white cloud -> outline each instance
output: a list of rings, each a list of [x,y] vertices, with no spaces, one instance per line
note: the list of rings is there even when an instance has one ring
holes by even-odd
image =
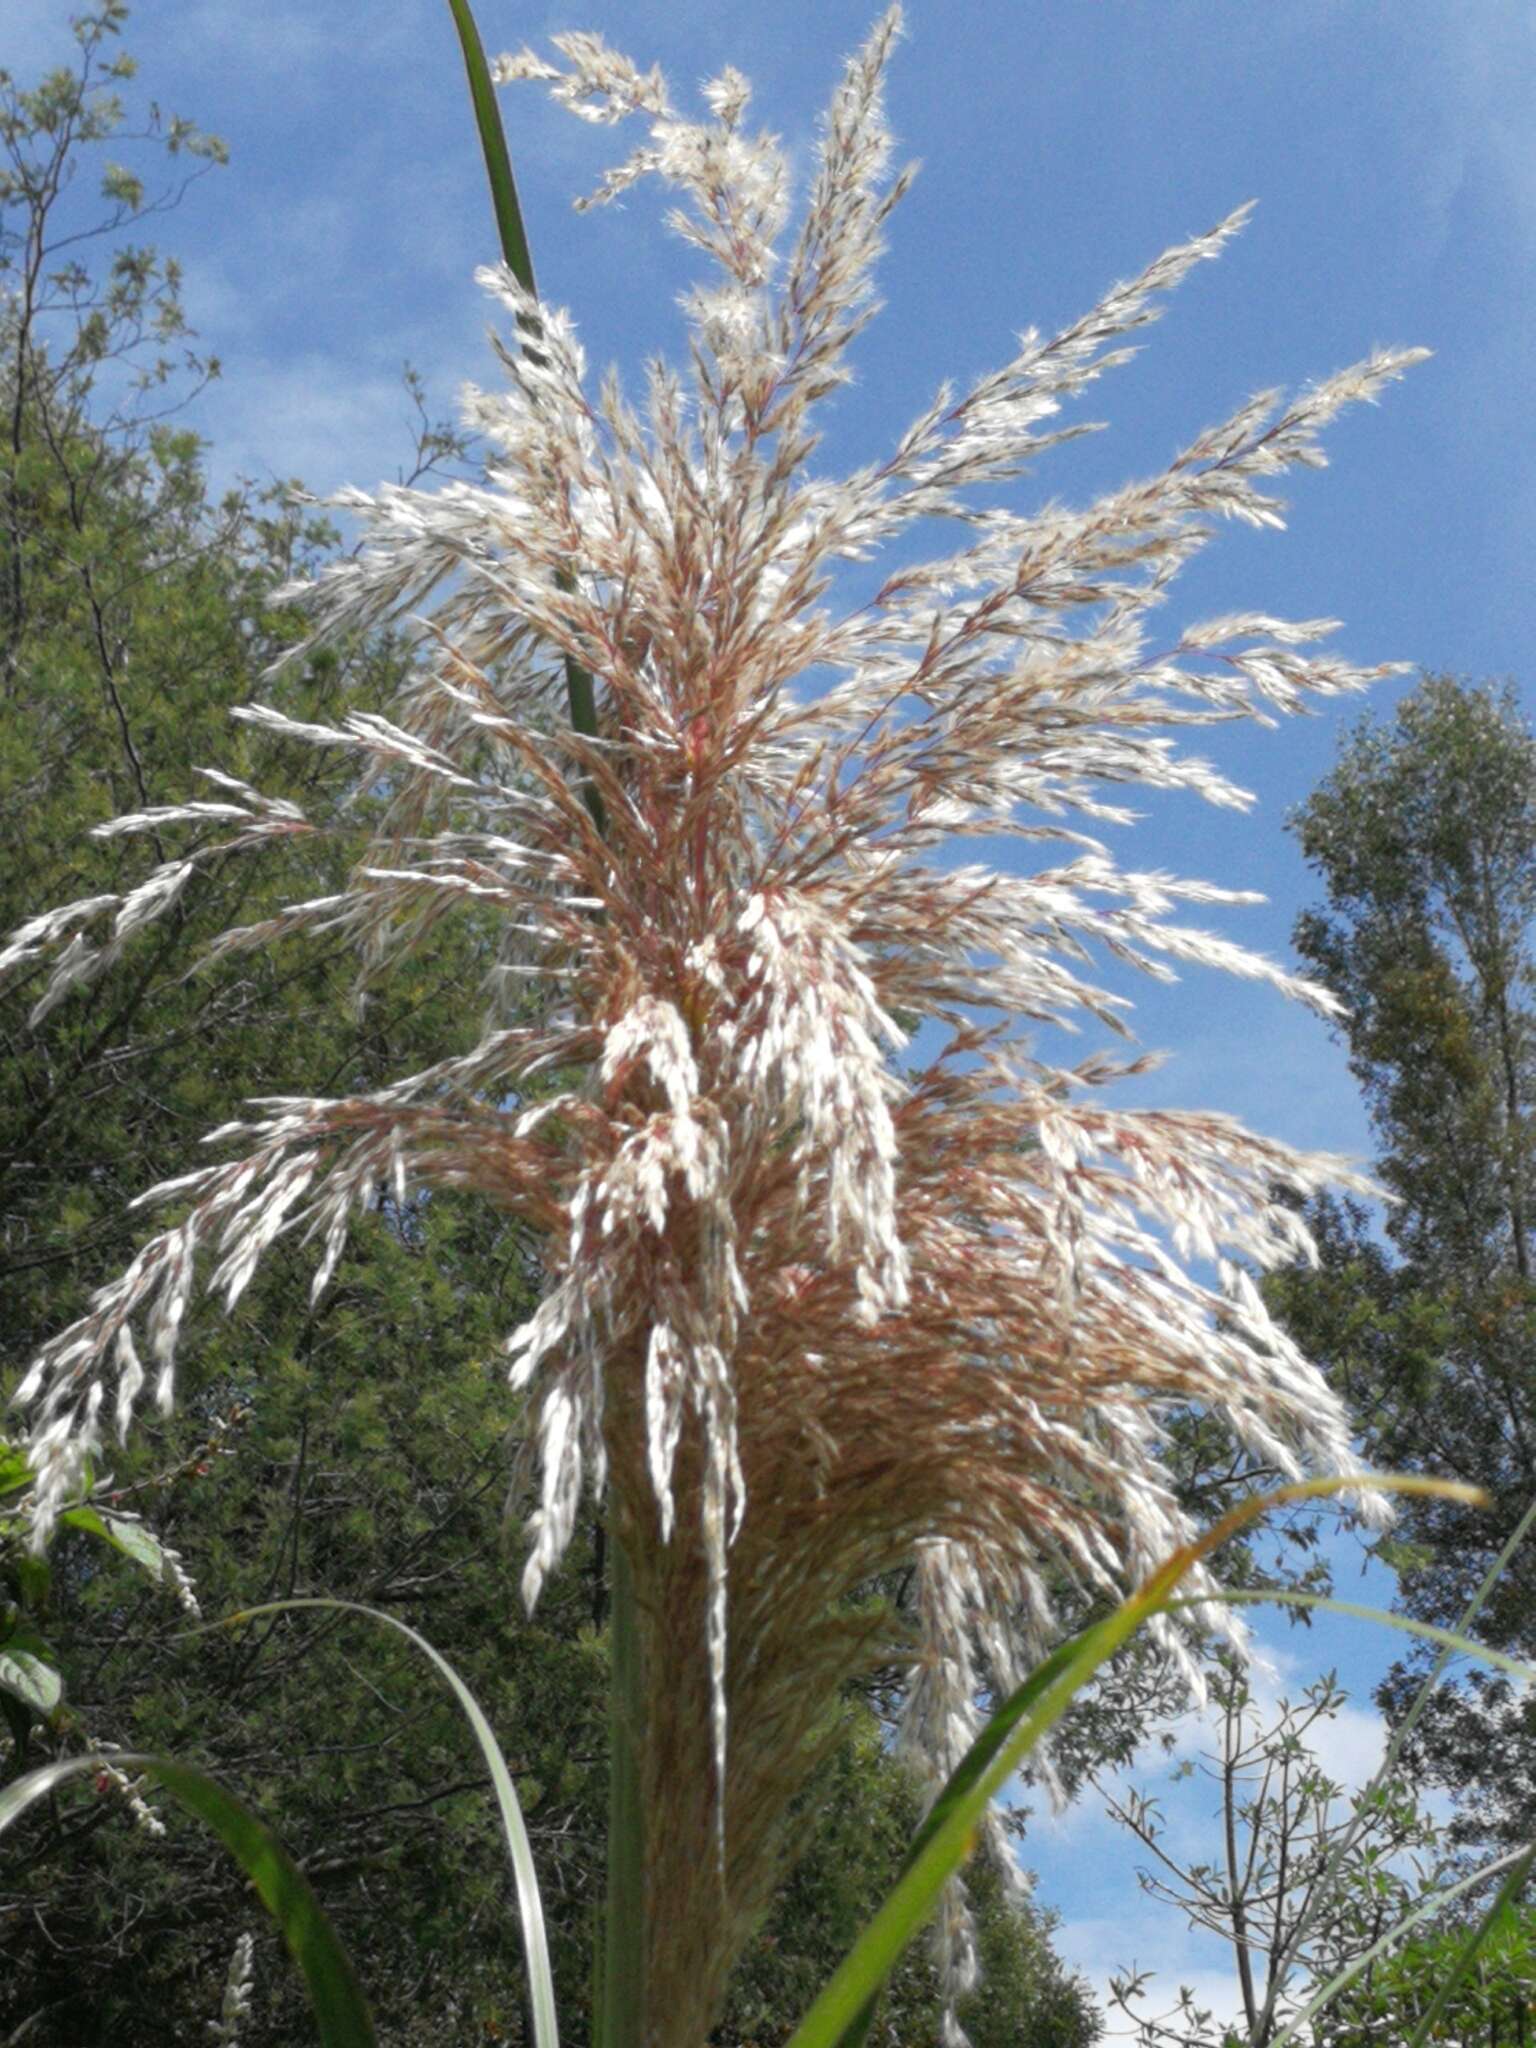
[[[210,441],[216,490],[243,476],[257,480],[299,478],[309,488],[324,494],[350,482],[369,488],[394,472],[409,455],[409,404],[398,377],[381,373],[359,375],[355,364],[327,355],[311,354],[275,362],[243,364],[238,378],[212,388],[197,407],[197,425]]]

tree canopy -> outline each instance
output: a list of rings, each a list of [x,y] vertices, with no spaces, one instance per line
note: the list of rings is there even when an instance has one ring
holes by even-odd
[[[1426,1622],[1453,1627],[1536,1495],[1536,1386],[1529,1370],[1536,1325],[1532,1230],[1536,1223],[1536,746],[1512,687],[1427,674],[1388,720],[1364,720],[1295,821],[1302,848],[1325,887],[1325,905],[1301,918],[1295,938],[1305,960],[1348,1006],[1342,1030],[1378,1136],[1378,1172],[1393,1196],[1380,1236],[1362,1207],[1320,1204],[1321,1269],[1284,1276],[1275,1289],[1289,1328],[1333,1370],[1378,1465],[1470,1479],[1490,1489],[1492,1511],[1479,1514],[1432,1498],[1406,1502],[1389,1555],[1399,1568],[1403,1611]],[[1463,1795],[1459,1827],[1525,1839],[1536,1816],[1536,1707],[1501,1678],[1476,1671],[1438,1694],[1413,1739],[1412,1761]],[[1536,1648],[1536,1564],[1528,1544],[1512,1558],[1477,1623],[1493,1645],[1529,1657]],[[1426,1652],[1398,1664],[1383,1696],[1394,1713],[1404,1709],[1430,1659]]]

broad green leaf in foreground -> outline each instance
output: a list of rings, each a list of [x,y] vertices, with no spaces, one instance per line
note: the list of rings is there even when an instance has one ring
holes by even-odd
[[[19,1490],[30,1484],[31,1474],[27,1458],[20,1446],[0,1438],[0,1497]]]
[[[62,1681],[44,1640],[26,1624],[20,1624],[0,1644],[0,1688],[39,1715],[46,1716],[58,1705],[62,1696]]]
[[[896,1885],[792,2037],[787,2048],[834,2048],[863,2039],[880,1989],[906,1944],[926,1922],[943,1887],[969,1857],[983,1816],[1029,1751],[1054,1724],[1097,1670],[1143,1623],[1172,1604],[1179,1585],[1194,1566],[1276,1505],[1366,1487],[1406,1493],[1432,1492],[1446,1498],[1480,1504],[1481,1490],[1451,1482],[1374,1475],[1363,1478],[1328,1477],[1291,1484],[1234,1508],[1196,1542],[1181,1549],[1111,1615],[1061,1644],[997,1711],[950,1778],[918,1834]]]
[[[85,1505],[66,1511],[60,1518],[61,1522],[95,1536],[137,1565],[157,1584],[177,1585],[180,1578],[159,1538],[141,1521]]]

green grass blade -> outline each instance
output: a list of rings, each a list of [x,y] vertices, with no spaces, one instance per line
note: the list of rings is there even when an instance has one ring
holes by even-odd
[[[504,261],[527,293],[537,298],[536,278],[501,115],[484,50],[469,0],[448,0],[462,53]],[[594,680],[584,665],[568,652],[562,657],[571,730],[588,741],[598,738],[598,724]],[[600,1977],[616,1970],[624,1983],[637,1985],[639,1926],[627,1927],[628,1913],[615,1914],[610,1896],[606,1954],[600,1954]],[[579,792],[599,839],[607,836],[606,804],[590,772],[581,775]],[[535,314],[520,322],[524,353],[539,362],[543,330]],[[615,1754],[615,1798],[627,1811],[635,1805],[621,1759]],[[615,1625],[630,1624],[623,1591],[615,1587]],[[556,582],[563,592],[575,589],[571,575],[562,572]],[[640,1856],[638,1835],[630,1846],[630,1861]],[[548,2014],[552,2029],[554,2016],[552,2001]],[[624,1704],[615,1693],[616,1708]]]
[[[945,1883],[968,1859],[987,1808],[1031,1748],[1065,1711],[1075,1694],[1153,1610],[1138,1599],[1124,1603],[1114,1614],[1060,1646],[998,1710],[937,1799],[893,1889],[791,2038],[787,2048],[836,2048],[868,2027],[868,2010],[906,1945],[926,1922]]]
[[[431,1662],[458,1702],[468,1720],[492,1780],[517,1895],[528,1976],[536,2048],[558,2048],[557,2016],[540,1891],[530,1842],[509,1769],[487,1717],[457,1671],[428,1640],[394,1615],[351,1601],[311,1596],[266,1603],[229,1616],[214,1627],[229,1627],[270,1615],[309,1609],[353,1614],[372,1620],[400,1634]]]
[[[1218,1598],[1225,1604],[1276,1604],[1324,1610],[1375,1623],[1441,1646],[1447,1658],[1459,1654],[1469,1656],[1527,1683],[1536,1683],[1536,1666],[1480,1643],[1458,1631],[1409,1619],[1396,1613],[1325,1595],[1278,1588],[1274,1589],[1221,1589]],[[1168,1602],[1170,1612],[1191,1607],[1199,1603],[1180,1599]]]
[[[460,41],[474,114],[487,173],[498,232],[505,261],[527,293],[538,296],[533,266],[503,127],[484,49],[468,0],[448,0]]]
[[[526,292],[537,297],[535,275],[500,112],[483,47],[468,0],[448,0],[460,42],[504,260]],[[574,731],[589,739],[597,737],[598,726],[593,678],[569,653],[564,659],[570,722]],[[602,797],[589,776],[581,783],[584,801],[600,837],[606,831],[606,812]],[[524,329],[523,347],[536,360],[541,331],[534,323]],[[569,578],[561,578],[561,588],[572,588]]]
[[[903,1863],[901,1877],[905,1877],[929,1849],[951,1811],[975,1792],[1021,1717],[1071,1664],[1075,1647],[1084,1640],[1079,1636],[1057,1647],[1018,1690],[994,1712],[920,1825]],[[843,2048],[861,2048],[875,2017],[881,1984],[876,1985],[851,2023],[836,2038]],[[990,1793],[983,1796],[977,1819],[984,1812]],[[920,1925],[920,1918],[903,1941]]]
[[[1480,1490],[1455,1483],[1392,1475],[1370,1475],[1355,1479],[1329,1478],[1299,1482],[1237,1505],[1197,1541],[1181,1549],[1111,1615],[1062,1644],[997,1711],[950,1778],[913,1845],[896,1884],[787,2044],[787,2048],[845,2048],[868,2027],[868,2010],[906,1944],[927,1920],[943,1887],[967,1859],[988,1806],[1036,1742],[1052,1727],[1084,1684],[1145,1621],[1170,1606],[1179,1585],[1193,1567],[1274,1506],[1344,1491],[1370,1489],[1480,1501]]]
[[[113,1751],[62,1760],[34,1771],[0,1791],[0,1832],[69,1778],[109,1769],[149,1775],[216,1834],[240,1865],[279,1926],[290,1951],[305,1978],[324,2048],[375,2048],[376,2038],[368,2006],[349,1960],[301,1871],[273,1832],[215,1780],[191,1766],[170,1759]]]

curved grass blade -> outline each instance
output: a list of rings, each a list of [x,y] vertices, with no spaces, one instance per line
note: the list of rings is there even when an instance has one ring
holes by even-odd
[[[468,0],[448,0],[461,47],[504,260],[524,289],[536,298],[537,285],[502,121],[481,38]],[[569,653],[564,660],[570,722],[574,731],[588,739],[597,738],[598,726],[593,678]],[[583,778],[582,790],[587,809],[600,836],[606,832],[606,810],[600,793],[589,776]],[[542,331],[535,321],[524,326],[524,350],[537,362]]]
[[[1142,1610],[1127,1618],[1128,1601],[1109,1618],[1060,1646],[996,1712],[931,1809],[895,1887],[791,2039],[788,2048],[834,2048],[834,2044],[860,2040],[868,2028],[875,1999],[903,1949],[925,1923],[945,1882],[970,1858],[985,1811],[1026,1754],[1061,1715],[1081,1687],[1146,1617]]]
[[[240,1865],[279,1926],[290,1951],[305,1977],[323,2048],[375,2048],[376,2037],[368,2007],[351,1964],[304,1876],[274,1833],[218,1782],[194,1767],[167,1758],[114,1751],[66,1759],[35,1770],[0,1791],[0,1833],[27,1809],[69,1778],[107,1770],[130,1771],[152,1777],[216,1834]]]
[[[1222,1604],[1249,1605],[1270,1603],[1325,1610],[1375,1623],[1441,1646],[1447,1658],[1459,1654],[1472,1657],[1528,1684],[1536,1682],[1536,1666],[1482,1644],[1458,1631],[1417,1621],[1395,1613],[1325,1595],[1279,1588],[1271,1589],[1221,1589],[1217,1596]],[[1179,1599],[1168,1602],[1168,1611],[1177,1611],[1200,1603]]]
[[[1065,1671],[1087,1639],[1080,1635],[1058,1646],[1015,1693],[995,1711],[958,1766],[916,1832],[903,1864],[900,1882],[928,1852],[954,1802],[965,1800],[977,1787],[1021,1717]],[[922,1912],[904,1934],[880,1978],[851,2022],[840,2033],[827,2037],[845,2048],[861,2048],[873,2022],[884,1980],[906,1942],[922,1923]],[[993,1793],[985,1794],[976,1813],[978,1821]],[[966,1860],[974,1843],[974,1828],[960,1860]],[[789,2048],[798,2048],[800,2037],[797,2032]]]
[[[499,109],[481,38],[468,0],[448,0],[461,44],[475,119],[487,172],[503,256],[524,290],[537,297],[533,266]]]
[[[357,1603],[333,1598],[313,1597],[279,1600],[239,1611],[212,1626],[223,1629],[270,1615],[309,1609],[355,1614],[384,1625],[404,1637],[431,1662],[458,1701],[472,1729],[492,1780],[516,1889],[528,1975],[536,2048],[558,2048],[558,2027],[546,1932],[533,1854],[513,1782],[502,1751],[485,1714],[456,1670],[428,1640],[394,1615]]]
[[[968,1859],[984,1813],[1029,1751],[1060,1717],[1082,1686],[1145,1621],[1166,1609],[1189,1571],[1250,1523],[1280,1504],[1346,1491],[1387,1490],[1480,1502],[1487,1497],[1478,1489],[1456,1483],[1390,1475],[1301,1481],[1237,1505],[1198,1540],[1178,1551],[1108,1617],[1063,1643],[998,1710],[946,1784],[915,1841],[895,1886],[790,2039],[787,2048],[834,2048],[859,2039],[868,2026],[869,2009],[904,1947],[926,1921],[944,1884]]]

